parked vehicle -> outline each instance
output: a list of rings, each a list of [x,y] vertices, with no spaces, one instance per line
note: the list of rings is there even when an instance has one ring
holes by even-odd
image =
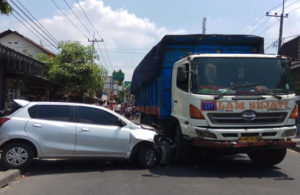
[[[138,162],[143,167],[152,167],[157,161],[157,152],[153,146],[153,139],[156,134],[153,128],[145,126],[139,126],[134,124],[122,116],[108,109],[102,107],[85,104],[60,102],[30,102],[23,100],[15,100],[15,107],[10,115],[0,118],[0,144],[2,163],[6,168],[20,168],[26,166],[31,162],[33,158],[64,158],[75,157],[79,158],[90,157],[120,158],[133,160]]]
[[[141,123],[157,126],[161,128],[160,134],[164,135],[173,140],[176,145],[175,159],[179,162],[183,162],[190,158],[191,144],[200,147],[202,152],[212,151],[211,149],[232,153],[246,153],[256,163],[267,165],[275,165],[284,159],[287,147],[294,147],[296,143],[290,140],[296,135],[296,121],[298,114],[298,109],[289,71],[289,60],[283,56],[263,54],[263,38],[255,36],[241,35],[204,35],[167,35],[147,54],[134,71],[131,87],[131,91],[135,96],[137,109],[141,112]]]

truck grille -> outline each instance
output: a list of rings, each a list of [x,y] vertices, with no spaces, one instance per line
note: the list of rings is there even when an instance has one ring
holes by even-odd
[[[267,112],[269,113],[256,113],[256,117],[254,120],[250,121],[248,119],[248,121],[243,118],[242,117],[242,113],[209,113],[207,114],[211,122],[215,124],[243,124],[247,125],[265,124],[275,124],[282,123],[285,119],[287,115],[287,113],[285,112],[275,112],[271,113]]]

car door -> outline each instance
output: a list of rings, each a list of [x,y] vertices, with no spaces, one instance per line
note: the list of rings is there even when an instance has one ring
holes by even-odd
[[[120,156],[124,157],[129,150],[130,138],[130,130],[126,127],[121,127],[117,125],[119,118],[115,115],[112,114],[107,111],[100,108],[80,106],[78,106],[76,110],[77,110],[77,120],[78,122],[76,126],[77,132],[76,141],[75,152],[77,156]]]
[[[64,105],[36,105],[28,109],[29,114],[31,118],[27,124],[25,129],[29,137],[35,140],[39,147],[40,148],[42,157],[61,157],[74,156],[75,144],[76,131],[76,127],[74,122],[72,122],[72,111],[70,106]]]

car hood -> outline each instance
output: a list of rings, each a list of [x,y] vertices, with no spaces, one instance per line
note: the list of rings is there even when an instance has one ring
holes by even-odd
[[[154,131],[143,129],[135,129],[131,131],[132,136],[136,139],[140,140],[144,140],[147,141],[154,142],[154,136],[158,134]]]

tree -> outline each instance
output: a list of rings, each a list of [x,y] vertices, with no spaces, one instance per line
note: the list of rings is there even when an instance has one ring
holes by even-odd
[[[6,0],[0,0],[0,14],[3,15],[1,14],[8,15],[13,11],[13,9]]]
[[[51,57],[39,56],[38,58],[46,64],[45,71],[47,75],[47,78],[56,82],[63,84],[63,93],[66,95],[70,95],[79,97],[82,100],[84,96],[94,96],[98,91],[102,89],[107,72],[106,69],[95,62],[97,58],[96,50],[91,46],[86,47],[77,42],[69,42],[61,42],[58,47],[60,50],[59,54],[55,57]]]

